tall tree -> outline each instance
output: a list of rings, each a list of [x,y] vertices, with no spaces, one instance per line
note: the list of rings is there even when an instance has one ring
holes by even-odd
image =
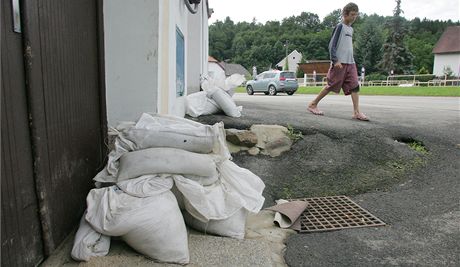
[[[377,66],[382,57],[382,46],[384,42],[383,30],[376,20],[372,16],[367,18],[365,22],[360,27],[356,29],[355,40],[355,57],[357,62],[359,66],[363,66],[368,74],[379,71]]]
[[[397,5],[394,11],[394,15],[389,22],[389,35],[386,42],[383,46],[383,57],[379,65],[386,73],[390,73],[393,70],[395,74],[404,74],[413,72],[412,67],[412,63],[413,55],[409,51],[404,42],[404,37],[407,31],[404,26],[404,19],[400,16],[402,12],[400,5],[401,5],[401,0],[396,0]]]
[[[334,28],[337,24],[341,22],[342,18],[341,11],[341,9],[337,9],[327,15],[323,20],[322,24],[324,28]]]

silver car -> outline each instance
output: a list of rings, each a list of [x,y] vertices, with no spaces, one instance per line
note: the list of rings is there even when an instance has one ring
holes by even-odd
[[[268,95],[275,95],[279,92],[285,92],[289,95],[293,95],[298,88],[298,83],[296,78],[294,72],[272,70],[270,71],[266,71],[256,76],[254,80],[249,80],[246,84],[246,90],[249,95],[252,95],[256,92],[262,92]]]

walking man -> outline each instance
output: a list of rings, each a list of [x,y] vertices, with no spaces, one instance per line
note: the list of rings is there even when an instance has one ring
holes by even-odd
[[[327,76],[327,84],[317,96],[314,100],[309,103],[307,110],[315,115],[323,115],[324,113],[317,107],[320,101],[328,94],[332,91],[338,94],[342,88],[345,95],[350,95],[353,103],[353,114],[352,118],[357,120],[368,121],[368,117],[359,111],[359,85],[356,66],[353,54],[353,42],[352,44],[353,29],[351,25],[357,18],[359,11],[358,6],[354,3],[349,3],[342,9],[342,22],[335,27],[333,34],[329,43],[329,51],[331,63]]]

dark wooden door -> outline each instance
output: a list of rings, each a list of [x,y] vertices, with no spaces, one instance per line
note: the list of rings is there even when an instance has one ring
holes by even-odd
[[[22,33],[14,33],[12,29],[11,0],[2,0],[2,86],[1,127],[2,159],[1,177],[2,187],[2,266],[33,266],[49,254],[73,231],[86,207],[85,198],[92,185],[92,178],[103,166],[105,151],[104,141],[106,134],[105,97],[102,74],[101,43],[101,0],[28,0],[18,1],[21,5]]]
[[[2,0],[1,5],[1,76],[1,173],[1,266],[34,266],[41,262],[44,256],[37,198],[33,173],[33,157],[29,129],[25,80],[23,60],[22,35],[13,31],[11,0]]]
[[[100,47],[99,26],[102,27],[100,15],[100,1],[90,0],[21,0],[23,10],[25,59],[32,139],[34,154],[35,182],[37,186],[45,252],[46,256],[52,252],[65,238],[77,224],[86,206],[85,198],[92,185],[92,177],[102,168],[105,154],[104,136],[106,132],[105,100],[101,75]]]

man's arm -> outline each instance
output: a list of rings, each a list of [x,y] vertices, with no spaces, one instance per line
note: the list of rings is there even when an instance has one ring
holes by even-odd
[[[331,44],[329,48],[330,58],[334,65],[338,60],[337,55],[336,56],[338,42],[342,29],[343,25],[341,24],[340,24],[336,26],[333,32],[333,34],[331,40]]]

